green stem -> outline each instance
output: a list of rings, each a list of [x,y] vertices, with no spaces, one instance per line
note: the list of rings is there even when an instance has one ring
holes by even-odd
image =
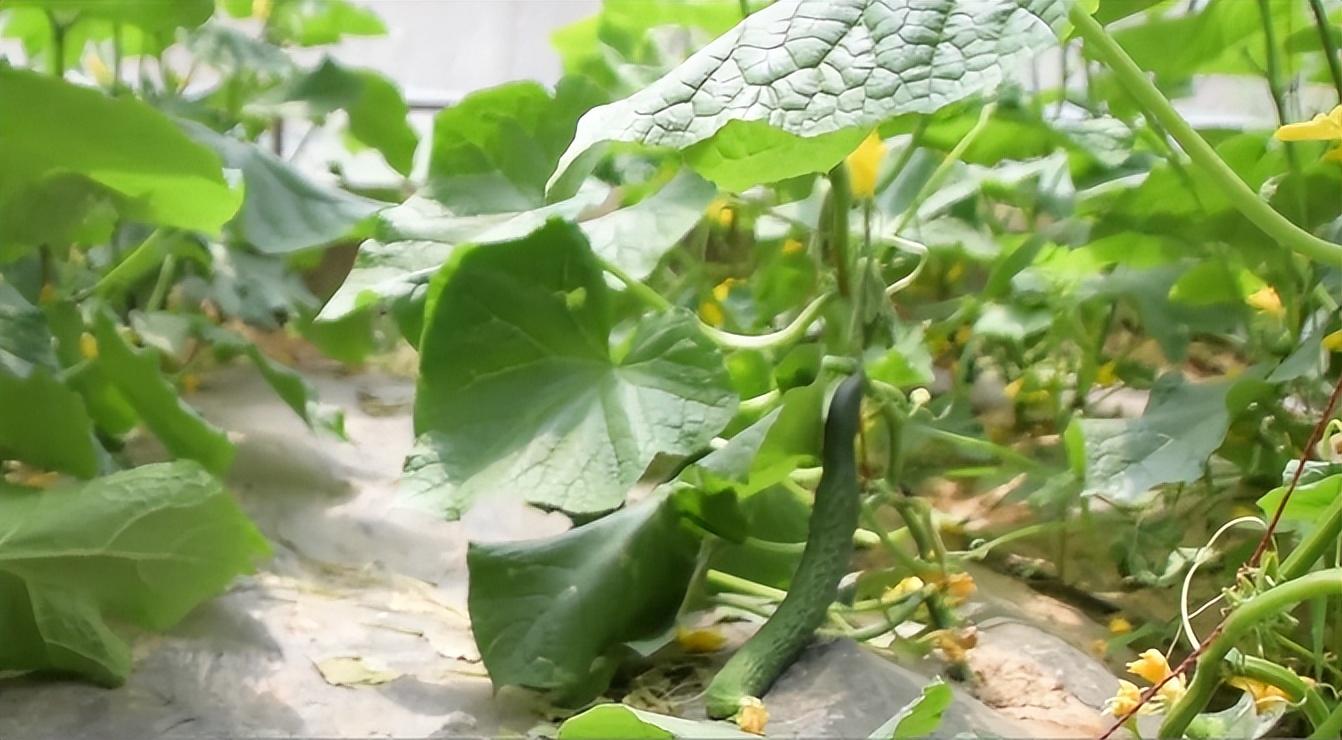
[[[869,640],[888,633],[912,617],[922,603],[936,593],[936,586],[926,586],[909,594],[888,608],[885,613],[882,621],[875,624],[853,630],[843,636],[859,641]]]
[[[1085,39],[1088,49],[1108,66],[1128,92],[1148,114],[1162,125],[1186,152],[1195,165],[1208,174],[1235,208],[1248,220],[1283,246],[1311,258],[1330,265],[1342,265],[1342,246],[1323,240],[1296,226],[1259,197],[1216,153],[1213,149],[1178,113],[1120,46],[1084,9],[1084,2],[1072,5],[1069,17],[1078,33]]]
[[[121,81],[124,52],[123,27],[121,21],[114,21],[113,28],[113,60],[111,90],[114,95],[119,90]]]
[[[650,307],[659,311],[669,310],[674,307],[669,301],[651,288],[646,284],[630,275],[617,265],[597,255],[598,261],[602,269],[617,278],[631,294]]]
[[[786,596],[787,592],[734,575],[717,570],[711,569],[705,573],[705,582],[720,590],[768,599],[775,601],[780,601]]]
[[[1339,52],[1331,33],[1331,24],[1327,16],[1322,0],[1309,0],[1319,34],[1333,84],[1339,96],[1339,103],[1342,103],[1342,62],[1339,58]]]
[[[1008,447],[994,443],[988,440],[967,436],[923,424],[918,424],[917,428],[919,432],[932,439],[945,442],[996,456],[1005,461],[1013,462],[1023,467],[1036,471],[1046,470],[1047,466],[1024,455]]]
[[[65,38],[67,27],[59,22],[54,11],[48,11],[47,16],[52,32],[52,41],[49,53],[49,58],[52,74],[58,78],[63,78],[65,73]]]
[[[1317,561],[1334,547],[1342,530],[1342,495],[1333,499],[1318,520],[1318,524],[1285,559],[1280,566],[1279,575],[1282,580],[1291,580],[1301,577],[1311,569]]]
[[[1220,629],[1197,660],[1195,673],[1184,696],[1169,711],[1159,733],[1160,737],[1181,737],[1188,725],[1206,706],[1221,681],[1222,661],[1243,637],[1260,623],[1288,612],[1301,602],[1317,597],[1342,594],[1342,568],[1333,568],[1315,572],[1281,584],[1257,595],[1241,604],[1223,623]]]
[[[1298,705],[1312,726],[1317,728],[1326,721],[1329,708],[1317,691],[1308,685],[1294,672],[1273,662],[1254,656],[1244,656],[1239,659],[1234,672],[1242,676],[1274,686],[1282,691],[1290,701]]]
[[[1314,732],[1308,736],[1308,740],[1334,740],[1335,738],[1342,737],[1342,704],[1338,704],[1333,710],[1325,719],[1322,723],[1316,726]]]
[[[840,295],[846,298],[851,298],[854,287],[851,282],[849,244],[849,219],[851,207],[851,190],[846,162],[841,162],[830,170],[828,176],[830,183],[829,206],[829,235],[830,253],[836,270]]]
[[[956,163],[960,162],[966,152],[987,127],[996,108],[996,103],[990,103],[982,107],[977,121],[945,157],[919,189],[911,200],[894,229],[894,234],[900,234],[915,215],[927,195],[935,191],[949,174]]]
[[[826,293],[819,296],[806,306],[786,327],[770,333],[761,335],[742,335],[724,331],[711,326],[701,321],[699,327],[702,333],[721,348],[732,350],[760,350],[783,347],[796,342],[803,338],[806,332],[819,316],[834,294]]]
[[[748,17],[751,13],[749,5],[749,0],[738,0],[739,9],[743,20]]]
[[[164,258],[155,284],[146,304],[146,311],[157,311],[163,306],[175,274],[177,263],[177,255],[169,254]]]

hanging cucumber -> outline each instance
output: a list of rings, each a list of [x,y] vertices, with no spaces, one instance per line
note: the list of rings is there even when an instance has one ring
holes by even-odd
[[[830,403],[824,431],[822,476],[817,487],[806,545],[787,594],[771,617],[731,658],[713,680],[707,690],[707,714],[718,720],[736,715],[743,701],[759,697],[800,654],[817,628],[822,624],[851,558],[853,536],[860,516],[855,438],[859,427],[865,377],[860,371],[841,382]]]

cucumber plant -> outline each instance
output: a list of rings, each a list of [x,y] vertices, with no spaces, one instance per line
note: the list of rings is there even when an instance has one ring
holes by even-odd
[[[384,30],[375,16],[345,1],[224,3],[221,12],[244,17],[265,6],[259,33],[249,34],[217,18],[213,0],[175,2],[8,0],[0,3],[0,24],[17,60],[0,59],[0,479],[0,670],[73,674],[108,686],[122,682],[131,668],[131,652],[115,624],[165,630],[269,555],[269,546],[221,482],[236,454],[228,433],[198,415],[187,399],[211,363],[242,357],[253,364],[281,400],[314,430],[344,436],[341,412],[320,403],[307,380],[254,345],[252,333],[299,328],[344,359],[354,359],[368,343],[357,326],[311,329],[320,300],[305,284],[305,275],[331,246],[358,240],[384,202],[347,186],[321,184],[286,160],[276,137],[282,118],[308,120],[314,130],[333,112],[342,110],[351,139],[382,153],[398,187],[409,170],[417,138],[406,120],[406,105],[389,79],[328,61],[309,71],[291,61],[287,50]],[[149,465],[127,452],[126,440],[145,433],[157,438],[171,460]]]
[[[954,606],[973,586],[962,566],[1016,542],[1045,548],[1065,582],[1077,531],[1114,547],[1116,576],[1130,587],[1167,587],[1222,550],[1181,525],[1235,499],[1234,486],[1271,487],[1306,441],[1308,422],[1278,400],[1285,394],[1320,403],[1336,324],[1338,173],[1256,131],[1192,127],[1168,101],[1202,70],[1248,73],[1266,50],[1279,71],[1282,36],[1300,74],[1327,75],[1337,56],[1325,27],[1323,50],[1307,38],[1306,3],[1282,16],[1219,0],[1189,9],[1172,4],[1051,0],[673,2],[607,0],[598,15],[555,33],[566,76],[551,90],[524,81],[474,93],[436,117],[426,186],[387,212],[319,321],[387,312],[421,356],[413,451],[403,479],[408,498],[452,520],[486,497],[508,496],[573,517],[571,531],[547,540],[473,544],[468,555],[472,628],[494,684],[526,686],[575,707],[600,696],[628,668],[669,645],[703,609],[766,622],[708,686],[708,713],[760,729],[760,695],[814,632],[870,640],[917,621],[903,648],[939,652],[951,676],[962,675],[970,639]],[[1003,488],[1047,521],[952,550],[945,519],[915,490],[948,473],[975,491]],[[1144,413],[1108,418],[1099,402],[1119,384],[1150,391]],[[685,726],[642,713],[592,712],[569,731],[601,718],[656,734]],[[858,376],[868,378],[855,448],[830,426],[847,417]],[[1194,380],[1210,349],[1235,358],[1221,378]],[[876,551],[836,593],[852,542]],[[1157,618],[1118,644],[1174,634]],[[1060,84],[1041,83],[1041,61],[1056,53]],[[1187,54],[1163,54],[1175,32],[1195,40]],[[1188,700],[1170,726],[1205,707]],[[1316,662],[1329,638],[1317,629]]]

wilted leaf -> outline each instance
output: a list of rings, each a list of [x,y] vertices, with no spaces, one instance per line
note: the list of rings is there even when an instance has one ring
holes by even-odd
[[[870,735],[871,740],[888,740],[906,738],[918,738],[932,736],[940,726],[943,714],[950,706],[954,697],[950,686],[939,679],[923,688],[920,696],[903,707],[898,713]]]
[[[745,733],[730,724],[722,722],[697,721],[654,713],[621,704],[601,704],[564,721],[558,732],[558,740],[595,740],[599,739],[622,740],[670,740],[678,738],[689,740],[700,738],[754,738],[758,736]]]

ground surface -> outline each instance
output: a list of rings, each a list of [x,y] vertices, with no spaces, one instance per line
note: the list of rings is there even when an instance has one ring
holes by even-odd
[[[466,539],[520,539],[563,531],[566,519],[497,501],[478,507],[461,523],[447,523],[396,505],[395,482],[411,439],[411,382],[379,374],[313,376],[324,400],[346,408],[349,443],[315,437],[245,368],[229,368],[212,375],[192,401],[212,420],[237,434],[240,452],[230,484],[277,551],[261,572],[203,607],[167,635],[142,635],[135,640],[136,669],[125,687],[111,691],[69,681],[0,680],[0,738],[159,738],[320,736],[325,737],[423,737],[523,735],[540,720],[524,692],[494,694],[478,660],[466,616]],[[1097,709],[1117,684],[1106,667],[1080,648],[1104,632],[1077,611],[985,571],[973,609],[980,627],[980,645],[969,653],[977,685],[959,690],[942,734],[975,731],[1007,736],[1094,736],[1102,721]],[[901,666],[851,642],[814,646],[769,695],[771,736],[864,736],[917,695],[935,666]]]

